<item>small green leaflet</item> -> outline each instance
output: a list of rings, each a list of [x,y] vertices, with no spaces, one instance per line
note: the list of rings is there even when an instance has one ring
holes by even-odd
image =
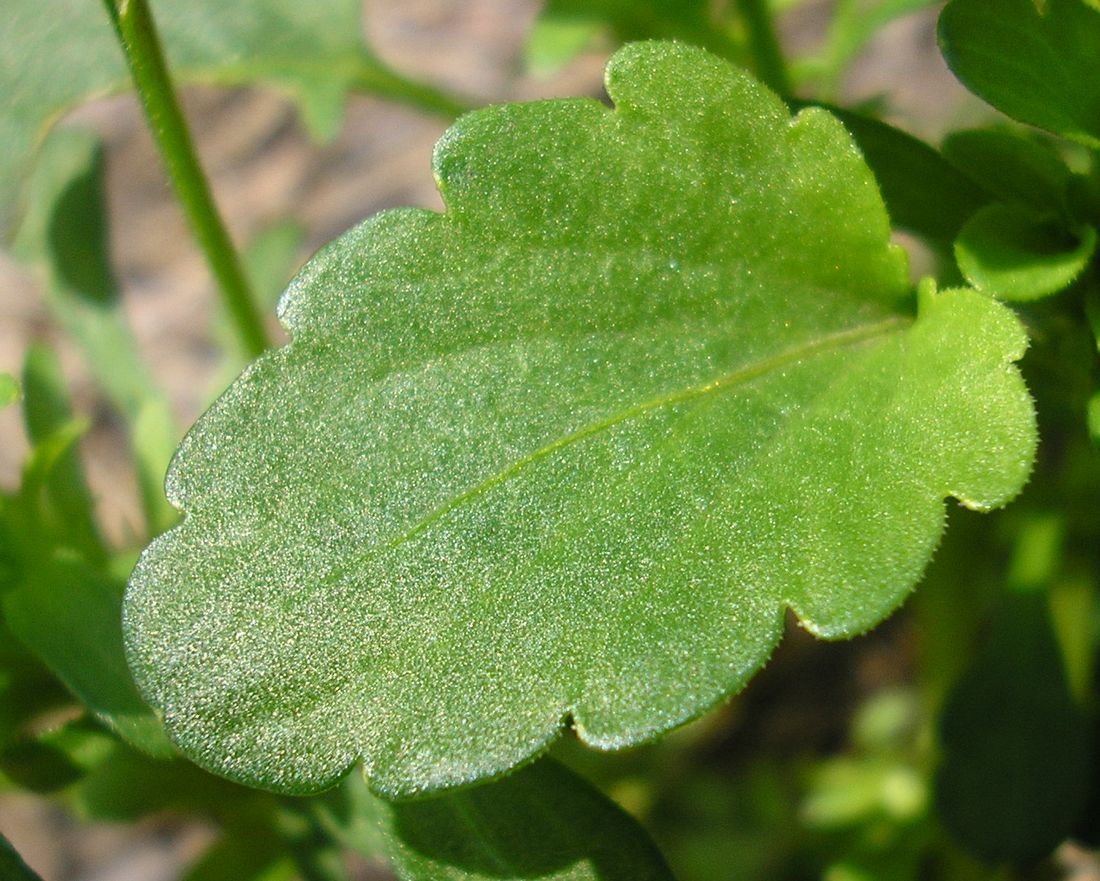
[[[1070,207],[1074,177],[1061,158],[1046,146],[1009,131],[993,129],[955,132],[943,143],[944,156],[999,200],[974,212],[961,229],[954,243],[954,252],[963,277],[976,288],[1010,301],[1029,301],[1059,292],[1074,282],[1086,268],[1097,246],[1095,229],[1077,221]]]
[[[1091,147],[1100,147],[1100,78],[1097,74],[1097,60],[1100,56],[1100,9],[1090,0],[950,0],[939,19],[939,39],[942,52],[951,69],[967,88],[1010,117],[1043,128]]]
[[[1096,248],[1097,236],[1092,227],[1083,227],[1076,236],[1051,218],[1034,215],[1033,211],[1013,204],[995,203],[978,211],[961,230],[954,247],[959,267],[966,279],[977,288],[1010,301],[1028,301],[1059,292],[1067,287],[1085,270]]]
[[[978,292],[923,287],[917,308],[873,178],[841,124],[821,109],[791,115],[772,93],[716,57],[675,43],[628,45],[609,62],[606,84],[616,110],[589,99],[494,107],[464,117],[440,141],[433,164],[447,211],[397,210],[378,215],[322,250],[292,283],[280,310],[293,342],[252,364],[184,439],[166,482],[185,520],[146,549],[131,579],[123,613],[130,663],[144,695],[163,712],[170,736],[199,764],[239,781],[284,792],[320,791],[360,761],[376,791],[394,798],[499,775],[544,749],[568,723],[585,743],[611,749],[655,737],[711,708],[741,687],[775,648],[787,607],[814,633],[833,638],[861,634],[895,609],[916,583],[943,529],[945,496],[983,510],[1013,498],[1028,475],[1036,441],[1031,403],[1015,367],[1026,340],[1012,312]]]
[[[1068,192],[1071,185],[1072,175],[1062,159],[1047,145],[1007,129],[974,129],[953,132],[946,137],[942,146],[943,156],[1000,202],[1028,206],[1038,213],[1066,214]]]

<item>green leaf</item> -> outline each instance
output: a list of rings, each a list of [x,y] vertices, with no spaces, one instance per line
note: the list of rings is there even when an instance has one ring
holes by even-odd
[[[362,784],[347,787],[354,817],[369,818],[381,833],[386,856],[401,881],[474,881],[480,879],[542,879],[546,881],[673,881],[668,867],[642,828],[601,792],[555,761],[545,758],[495,782],[431,798],[394,803],[372,796]]]
[[[68,805],[81,817],[114,822],[136,822],[145,816],[166,811],[203,815],[224,825],[270,809],[271,797],[267,794],[240,787],[205,772],[179,756],[155,758],[144,752],[139,752],[111,735],[110,751],[85,772],[81,780],[67,794]]]
[[[69,696],[43,666],[14,637],[6,625],[0,620],[0,748],[4,747],[21,732],[27,729],[40,714],[55,710],[69,702]],[[0,592],[11,588],[11,574],[4,571],[0,585]],[[0,536],[0,547],[10,538],[5,534]]]
[[[210,0],[182,3],[154,0],[153,10],[175,79],[235,86],[260,81],[279,87],[295,99],[317,137],[334,135],[346,91],[356,88],[404,100],[449,115],[462,108],[388,70],[363,43],[360,0],[327,0],[302,4],[296,0],[239,0],[231,4]],[[5,111],[0,118],[0,214],[0,230],[11,225],[20,180],[29,172],[35,150],[50,125],[67,110],[89,98],[126,88],[130,80],[102,3],[60,0],[9,0],[0,23],[0,94],[7,96]]]
[[[948,65],[967,88],[1009,116],[1093,147],[1100,147],[1100,79],[1095,72],[1100,53],[1100,8],[1080,0],[950,0],[938,21],[940,46]]]
[[[130,440],[139,491],[149,533],[158,534],[173,525],[177,518],[175,510],[166,504],[163,493],[163,479],[171,454],[180,436],[170,404],[162,395],[158,394],[146,401],[137,411],[129,425]]]
[[[839,122],[816,108],[791,118],[779,100],[749,77],[698,49],[659,43],[629,46],[613,58],[606,77],[615,112],[590,99],[496,107],[464,117],[438,144],[434,168],[448,211],[395,210],[368,221],[316,255],[288,290],[281,313],[294,341],[256,361],[184,439],[168,478],[169,496],[188,516],[145,551],[132,577],[124,611],[130,661],[144,694],[163,711],[172,737],[199,764],[240,781],[289,792],[322,790],[360,759],[378,792],[393,796],[424,792],[498,774],[542,750],[569,721],[585,743],[609,749],[652,738],[704,712],[741,687],[773,651],[788,607],[815,633],[834,639],[863,632],[892,611],[911,590],[939,539],[946,495],[981,510],[1008,501],[1027,477],[1036,439],[1031,404],[1014,367],[1026,340],[1010,310],[973,291],[923,292],[915,319],[902,252],[889,244],[889,225],[871,175]]]
[[[294,219],[286,219],[271,224],[260,230],[244,251],[242,257],[245,269],[257,294],[258,304],[264,311],[273,311],[279,297],[285,289],[296,267],[301,265],[301,254],[306,241],[307,229]]]
[[[75,767],[65,754],[55,746],[36,740],[25,740],[13,743],[0,752],[0,774],[7,780],[17,785],[20,789],[40,794],[54,793],[78,780],[82,774],[81,769]]]
[[[123,654],[120,621],[121,586],[82,561],[60,551],[45,552],[24,569],[22,580],[0,598],[4,617],[13,634],[29,647],[88,709],[136,747],[153,755],[170,756],[174,751],[165,738],[159,721],[140,698],[130,677]]]
[[[1093,152],[1092,157],[1092,168],[1087,174],[1075,174],[1071,177],[1067,194],[1070,216],[1078,222],[1100,228],[1100,153]]]
[[[825,105],[827,109],[842,121],[856,143],[875,176],[893,226],[915,234],[934,244],[950,244],[973,213],[990,201],[990,195],[966,174],[962,173],[931,146],[906,132],[871,117]]]
[[[955,131],[945,139],[942,148],[944,156],[999,201],[1022,204],[1040,212],[1064,213],[1067,208],[1067,193],[1072,175],[1060,157],[1043,144],[1010,131],[993,129]]]
[[[1070,233],[1059,223],[1037,215],[1031,210],[1010,204],[996,203],[980,209],[963,228],[955,244],[955,252],[960,271],[973,286],[1007,300],[1029,301],[1056,293],[1068,287],[1084,270],[1096,248],[1096,230],[1085,226],[1077,237]]]
[[[64,128],[55,133],[44,146],[29,184],[30,206],[12,248],[14,255],[29,264],[41,267],[46,277],[47,302],[66,334],[77,342],[97,381],[120,412],[132,418],[143,402],[154,393],[119,304],[118,289],[108,262],[109,237],[103,188],[103,150],[95,136],[78,129]]]
[[[1086,290],[1084,301],[1086,321],[1100,351],[1100,283],[1089,286]]]
[[[30,209],[22,223],[13,251],[18,257],[45,270],[45,302],[68,337],[76,342],[95,381],[130,428],[137,467],[137,477],[150,533],[155,534],[172,525],[175,513],[163,502],[163,476],[179,436],[168,402],[153,381],[135,342],[107,258],[108,226],[104,201],[102,147],[94,137],[80,130],[62,129],[46,142],[29,185]]]
[[[947,827],[966,846],[983,857],[999,860],[1028,861],[1044,856],[1068,835],[1085,805],[1090,782],[1090,732],[1087,720],[1069,697],[1058,649],[1044,606],[1045,596],[1041,593],[1008,595],[993,624],[987,643],[950,696],[941,717],[941,744],[944,757],[936,778],[936,808]]]
[[[894,822],[911,822],[919,818],[925,807],[927,796],[925,782],[915,770],[900,762],[882,758],[863,758],[839,757],[822,764],[812,772],[809,792],[801,807],[801,816],[808,826],[826,829],[850,826],[871,826],[878,818],[885,817]]]
[[[13,743],[0,753],[0,771],[23,788],[42,793],[53,792],[81,779],[87,772],[103,762],[117,744],[117,740],[101,728],[85,720],[81,719]]]
[[[41,877],[28,867],[4,835],[0,834],[0,876],[7,881],[42,881]]]
[[[894,20],[932,6],[933,0],[842,0],[835,5],[829,18],[829,27],[823,46],[813,55],[800,58],[795,66],[795,77],[801,81],[821,81],[816,94],[826,94],[832,98],[839,87],[843,74],[875,35]]]
[[[98,139],[90,133],[75,127],[60,128],[44,145],[28,187],[29,205],[11,250],[21,259],[48,264],[52,284],[73,298],[102,307],[117,301],[118,289],[109,260],[109,240],[103,180],[103,151]]]
[[[340,845],[325,831],[310,800],[285,798],[281,800],[274,815],[274,825],[285,848],[292,858],[301,877],[314,881],[348,881],[348,875]]]
[[[557,72],[589,47],[595,40],[602,28],[599,18],[572,10],[556,10],[551,6],[544,10],[530,30],[525,48],[525,63],[528,69],[537,76],[549,76]]]
[[[16,402],[20,399],[21,395],[20,387],[18,381],[10,374],[0,372],[0,409],[4,408]]]
[[[44,345],[31,345],[25,357],[22,376],[24,393],[23,409],[25,429],[33,450],[25,474],[23,493],[28,495],[28,484],[42,483],[42,496],[26,499],[25,504],[34,505],[34,512],[27,521],[32,529],[48,528],[65,535],[65,542],[91,560],[104,560],[105,554],[95,521],[94,506],[84,476],[75,442],[86,427],[74,422],[59,362],[53,352]]]
[[[110,573],[110,560],[97,533],[93,506],[73,444],[85,427],[72,419],[58,363],[49,349],[35,345],[28,353],[24,370],[24,417],[32,447],[18,495],[4,499],[2,523],[5,548],[4,572],[0,573],[0,607],[6,627],[94,714],[138,747],[156,755],[173,753],[157,718],[138,695],[123,655],[121,624],[122,579]]]
[[[547,0],[531,34],[531,39],[546,43],[542,28],[549,26],[557,41],[554,52],[559,59],[565,54],[560,43],[563,29],[570,37],[574,48],[584,30],[594,32],[601,26],[611,31],[618,42],[650,38],[677,39],[697,45],[728,57],[736,57],[739,51],[727,29],[723,27],[713,13],[710,0]],[[538,42],[528,46],[528,54],[539,49]]]
[[[181,881],[291,881],[298,877],[293,861],[287,856],[280,840],[268,826],[254,823],[241,828],[236,828],[221,837],[197,860],[182,875]]]

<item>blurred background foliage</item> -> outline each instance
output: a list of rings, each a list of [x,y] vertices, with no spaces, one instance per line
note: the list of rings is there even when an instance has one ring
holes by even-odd
[[[443,819],[380,804],[356,777],[318,799],[294,800],[239,788],[178,759],[128,678],[117,616],[127,574],[142,544],[175,521],[160,491],[161,476],[182,431],[249,360],[170,201],[129,97],[126,71],[102,6],[73,0],[12,0],[0,23],[0,219],[3,223],[0,468],[0,829],[44,878],[318,879],[408,877],[482,878],[417,845],[417,828],[440,830]],[[1043,444],[1033,480],[1019,502],[986,518],[951,509],[946,541],[904,611],[868,636],[845,644],[816,643],[794,626],[768,668],[727,706],[656,744],[616,754],[593,754],[566,737],[553,750],[560,764],[529,773],[592,805],[593,824],[611,823],[583,776],[642,822],[681,881],[818,878],[828,880],[1100,878],[1100,791],[1095,704],[1100,528],[1096,331],[1100,323],[1096,276],[1085,275],[1061,295],[1019,305],[1033,342],[1023,368],[1038,405]],[[971,219],[994,204],[1030,205],[1039,216],[1081,216],[1099,204],[1095,152],[1012,124],[953,84],[936,52],[932,30],[941,5],[927,0],[555,0],[501,3],[246,0],[230,3],[153,3],[193,129],[270,333],[276,297],[310,251],[362,216],[395,203],[437,205],[428,170],[429,146],[454,114],[488,102],[600,90],[601,63],[624,40],[655,37],[695,42],[750,68],[795,103],[837,104],[873,169],[915,268],[949,282],[982,273],[983,227]],[[0,838],[0,878],[29,878],[31,871]],[[523,814],[523,798],[496,789],[501,803]]]

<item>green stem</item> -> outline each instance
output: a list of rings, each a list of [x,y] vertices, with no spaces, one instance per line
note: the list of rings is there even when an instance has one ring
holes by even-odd
[[[755,72],[764,83],[781,95],[789,95],[791,90],[790,79],[775,31],[771,15],[766,0],[737,0],[737,6],[747,33],[748,47],[753,59]]]
[[[238,256],[214,202],[173,89],[152,17],[145,0],[103,0],[119,38],[152,133],[178,199],[220,289],[222,297],[244,347],[255,357],[268,346],[267,334]]]
[[[350,85],[357,91],[394,101],[437,116],[452,119],[472,109],[474,105],[452,96],[430,85],[409,79],[387,67],[377,60],[368,56],[361,59]]]

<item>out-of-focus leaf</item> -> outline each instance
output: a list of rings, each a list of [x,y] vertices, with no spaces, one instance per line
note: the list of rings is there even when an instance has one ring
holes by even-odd
[[[953,132],[944,141],[941,149],[946,159],[960,169],[1001,202],[1020,203],[1040,212],[1064,212],[1067,207],[1067,193],[1072,176],[1065,164],[1052,150],[1037,142],[1010,131],[997,129],[978,129]]]
[[[107,221],[103,199],[103,156],[97,139],[79,130],[62,129],[47,141],[30,183],[31,209],[21,226],[14,250],[17,256],[44,271],[46,303],[69,338],[77,342],[91,375],[132,431],[139,486],[150,533],[157,534],[174,522],[175,512],[163,501],[163,476],[179,436],[168,403],[155,384],[132,336],[107,259]]]
[[[23,568],[21,581],[1,598],[5,620],[14,634],[36,654],[90,711],[136,746],[154,755],[171,755],[174,751],[164,736],[159,721],[138,695],[125,663],[120,622],[121,585],[82,560],[62,550],[47,552]]]
[[[955,254],[960,270],[973,286],[1003,299],[1013,301],[1029,301],[1053,294],[1065,289],[1082,273],[1096,249],[1097,235],[1092,227],[1083,227],[1076,236],[1068,232],[1060,222],[1034,215],[1032,210],[1010,204],[996,203],[979,210],[964,227],[955,242]]]
[[[29,183],[31,209],[24,218],[13,246],[13,254],[27,263],[41,268],[46,279],[48,304],[69,337],[76,341],[101,387],[121,412],[130,417],[153,392],[118,303],[118,291],[108,261],[108,229],[103,196],[103,158],[101,145],[94,136],[78,129],[63,128],[47,141]]]
[[[811,765],[806,775],[807,790],[798,810],[803,824],[811,830],[827,867],[822,877],[828,879],[853,877],[905,881],[926,877],[921,870],[928,823],[929,786],[920,745],[919,701],[906,691],[887,689],[873,694],[860,708],[852,724],[851,751]]]
[[[4,499],[2,526],[7,545],[4,576],[0,583],[0,608],[10,632],[52,671],[87,708],[136,745],[157,754],[172,754],[158,719],[138,695],[123,656],[120,611],[122,583],[109,574],[109,559],[96,531],[93,507],[73,444],[83,427],[72,421],[57,361],[49,350],[35,345],[28,353],[24,370],[24,416],[32,446],[18,494]]]
[[[1082,706],[1091,699],[1090,687],[1094,680],[1097,658],[1094,650],[1095,624],[1099,616],[1093,584],[1086,574],[1060,578],[1048,588],[1048,592],[1052,627],[1063,659],[1067,686],[1073,699]]]
[[[118,741],[100,727],[78,720],[13,743],[0,752],[0,772],[24,788],[35,792],[48,793],[68,786],[79,780],[108,756]]]
[[[35,740],[15,742],[0,752],[0,774],[25,790],[42,794],[52,793],[78,780],[82,773],[61,750],[50,744]]]
[[[13,635],[0,616],[0,749],[9,743],[41,713],[54,709],[70,701],[69,696],[44,667]],[[0,594],[10,588],[12,573],[6,573],[0,583]],[[0,534],[0,548],[5,537]]]
[[[840,0],[831,10],[827,35],[822,48],[813,54],[799,58],[791,67],[796,81],[813,82],[817,85],[816,95],[833,99],[842,77],[850,64],[880,30],[895,20],[931,6],[936,0]]]
[[[525,48],[525,62],[528,69],[537,76],[549,76],[561,69],[592,44],[603,28],[599,18],[576,11],[556,11],[552,7],[544,10],[530,30]]]
[[[1089,328],[1096,343],[1098,350],[1100,350],[1100,279],[1097,279],[1097,283],[1092,285],[1086,290],[1085,299],[1085,313]]]
[[[939,43],[947,63],[967,88],[1009,116],[1093,147],[1100,147],[1100,77],[1096,76],[1100,47],[1100,7],[1082,0],[950,0],[939,19]]]
[[[163,490],[164,478],[171,455],[180,436],[168,401],[159,392],[145,401],[133,417],[129,425],[130,441],[140,496],[148,530],[153,535],[161,533],[177,521],[179,513],[166,502]]]
[[[292,859],[287,855],[280,839],[268,825],[249,824],[232,828],[229,832],[220,838],[182,874],[180,881],[290,881],[299,877]]]
[[[1100,228],[1100,152],[1093,152],[1092,157],[1092,169],[1088,174],[1073,174],[1068,187],[1067,200],[1071,217],[1078,223],[1091,225],[1095,228]]]
[[[300,257],[306,238],[306,228],[294,219],[286,219],[271,224],[262,229],[247,246],[242,255],[243,264],[259,300],[258,304],[264,311],[272,311],[300,263]]]
[[[402,99],[449,116],[462,110],[454,103],[400,76],[382,64],[364,44],[360,0],[236,0],[230,4],[218,0],[153,0],[152,5],[170,66],[177,80],[233,85],[263,82],[280,88],[296,101],[306,122],[318,137],[331,137],[339,124],[347,91],[354,89]],[[29,173],[34,151],[50,125],[68,109],[88,99],[125,88],[129,83],[120,50],[102,3],[79,0],[8,0],[0,24],[0,92],[7,100],[0,127],[0,230],[10,226],[21,179]]]
[[[492,879],[543,879],[547,881],[672,881],[672,876],[660,854],[639,825],[599,791],[556,762],[544,758],[500,780],[427,799],[394,803],[372,796],[363,785],[353,789],[358,814],[371,817],[382,831],[386,856],[402,881],[488,881]]]
[[[841,120],[852,136],[875,176],[892,225],[917,235],[932,244],[949,246],[965,223],[977,210],[991,201],[991,195],[950,163],[930,145],[903,131],[876,119],[851,111],[822,105]],[[793,102],[796,106],[811,106]]]
[[[1061,513],[1027,511],[1018,518],[1014,531],[1014,544],[1009,564],[1004,577],[1005,581],[1013,590],[1021,592],[1041,591],[1048,588],[1056,577],[1064,559],[1065,543],[1065,519]]]
[[[283,798],[280,802],[274,816],[274,825],[301,876],[309,881],[349,881],[341,846],[327,833],[310,800],[290,798]]]
[[[49,454],[40,458],[43,484],[41,497],[26,502],[37,506],[34,512],[28,512],[28,522],[34,530],[50,528],[65,535],[67,543],[91,560],[103,560],[105,556],[95,519],[94,507],[75,445],[75,425],[59,363],[53,353],[45,346],[35,344],[27,351],[23,368],[23,409],[25,430],[32,447],[32,463],[38,448]]]
[[[96,532],[92,504],[73,445],[84,426],[71,419],[57,362],[47,348],[31,347],[24,371],[24,416],[33,446],[24,468],[22,484],[17,494],[4,498],[0,519],[4,541],[0,589],[0,607],[7,630],[57,677],[91,711],[129,741],[153,754],[173,754],[158,719],[137,693],[123,656],[120,613],[122,580],[110,574],[110,560]]]
[[[7,373],[0,373],[0,408],[6,407],[18,401],[21,395],[19,383],[13,376]]]
[[[78,784],[69,794],[70,803],[79,814],[98,820],[117,822],[134,822],[145,816],[165,810],[180,811],[214,818],[223,822],[255,811],[255,803],[269,796],[236,785],[207,773],[181,758],[159,759],[135,750],[116,740],[110,753],[94,767],[88,769]]]
[[[7,881],[42,881],[41,877],[28,867],[4,835],[0,833],[0,877]]]
[[[559,59],[564,53],[560,35],[564,32],[572,35],[572,47],[576,47],[578,36],[586,31],[595,32],[602,28],[611,30],[617,42],[647,39],[676,39],[702,47],[731,59],[737,59],[741,53],[727,26],[714,16],[714,5],[708,0],[547,0],[532,31],[532,39],[538,38],[545,44],[542,28],[549,26],[558,41],[554,49]],[[533,50],[529,43],[528,52]]]
[[[798,867],[804,864],[807,834],[796,813],[797,771],[793,765],[756,754],[745,770],[719,772],[703,767],[689,767],[673,778],[659,804],[654,822],[660,830],[663,848],[677,878],[730,879],[800,878],[803,873]]]
[[[923,288],[916,304],[872,176],[839,121],[814,108],[791,118],[778,98],[721,60],[679,44],[646,43],[621,50],[606,76],[618,111],[589,100],[498,107],[465,116],[441,141],[434,164],[448,212],[394,211],[368,221],[317,255],[292,285],[281,310],[294,341],[254,363],[187,436],[168,479],[171,497],[188,516],[145,551],[130,582],[125,615],[132,670],[189,757],[231,778],[290,793],[324,790],[361,759],[378,791],[393,796],[431,791],[498,774],[540,752],[569,719],[583,741],[606,749],[650,739],[702,713],[744,684],[774,649],[787,607],[819,636],[854,636],[881,620],[907,596],[942,533],[945,496],[982,510],[1007,502],[1027,478],[1035,442],[1032,406],[1014,366],[1027,340],[1009,309],[974,291]]]
[[[1085,302],[1085,310],[1087,320],[1098,349],[1100,349],[1100,278],[1086,291]],[[1086,422],[1090,436],[1096,441],[1100,443],[1100,389],[1091,395],[1086,408]]]
[[[354,773],[349,775],[335,788],[310,799],[316,817],[329,837],[346,849],[379,863],[387,862],[388,844],[387,831],[380,822],[381,801],[371,793],[363,775]]]
[[[879,816],[885,816],[899,823],[918,819],[926,807],[928,795],[926,782],[916,770],[902,763],[880,758],[845,757],[831,760],[815,769],[810,792],[802,805],[801,814],[804,821],[812,827],[840,827],[870,823]]]
[[[1091,770],[1090,727],[1084,714],[1073,703],[1066,685],[1060,655],[1050,627],[1043,593],[1007,595],[992,625],[987,642],[951,694],[942,713],[940,735],[943,760],[936,777],[935,802],[940,817],[953,834],[972,851],[988,859],[1023,862],[1044,856],[1069,834],[1086,804]]]
[[[851,738],[855,748],[870,754],[895,754],[903,749],[912,738],[920,716],[919,704],[915,695],[906,690],[898,688],[885,688],[876,692],[861,706],[852,723]]]

